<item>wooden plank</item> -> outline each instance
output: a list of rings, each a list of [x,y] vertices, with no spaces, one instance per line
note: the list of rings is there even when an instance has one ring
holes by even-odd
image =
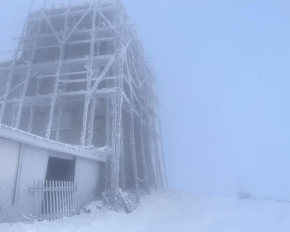
[[[66,191],[67,187],[66,183],[68,182],[64,182],[64,199],[65,205],[64,216],[67,216],[68,207],[67,206],[67,189]]]
[[[36,219],[38,215],[38,192],[37,185],[37,181],[34,181],[35,191],[35,207],[36,205],[35,213]]]
[[[48,194],[49,196],[48,186],[48,182],[46,179],[45,184],[45,188],[46,190],[45,195],[46,207],[45,216],[48,217],[49,213],[49,199]]]
[[[42,180],[41,183],[41,188],[42,192],[41,197],[42,206],[41,211],[41,215],[42,217],[45,213],[45,186],[44,188],[45,184],[45,181]]]
[[[59,189],[58,181],[55,181],[55,185],[56,189],[55,194],[56,192],[56,200],[55,198],[56,202],[56,218],[59,219],[59,192],[58,187]]]
[[[53,219],[52,216],[53,211],[52,196],[52,182],[53,181],[49,180],[49,196],[50,210],[50,215],[49,219],[52,220]]]
[[[62,214],[62,218],[64,216],[65,208],[64,192],[64,181],[61,181],[61,195],[62,203],[61,201],[62,208],[62,212],[61,210]]]
[[[72,209],[71,200],[71,182],[68,182],[68,197],[69,201],[68,199],[69,212],[69,216],[71,216]]]

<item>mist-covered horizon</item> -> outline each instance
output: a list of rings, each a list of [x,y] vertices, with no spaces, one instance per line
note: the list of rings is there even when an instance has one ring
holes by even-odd
[[[161,122],[163,126],[163,139],[169,183],[171,188],[198,193],[207,193],[221,195],[231,195],[236,193],[240,182],[243,189],[251,192],[254,196],[290,199],[290,186],[289,182],[290,170],[290,72],[289,68],[290,58],[290,28],[289,1],[249,1],[235,2],[227,0],[221,2],[196,0],[171,1],[167,0],[125,0],[127,11],[138,32],[138,37],[144,43],[145,52],[156,72],[160,102]],[[14,23],[25,19],[31,1],[9,0],[2,0],[0,4],[1,14],[0,26],[1,30],[0,51],[15,49],[16,43],[10,39],[19,36],[23,23]],[[86,2],[81,0],[75,0],[71,2]],[[60,1],[56,1],[55,6],[60,5]],[[40,6],[42,1],[36,1]]]

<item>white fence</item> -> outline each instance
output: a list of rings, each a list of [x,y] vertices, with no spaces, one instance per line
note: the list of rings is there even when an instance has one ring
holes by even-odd
[[[66,217],[72,216],[76,214],[78,209],[78,190],[76,182],[58,181],[35,181],[34,186],[29,189],[35,193],[35,197],[36,212],[32,219],[41,220],[56,220],[61,218]]]

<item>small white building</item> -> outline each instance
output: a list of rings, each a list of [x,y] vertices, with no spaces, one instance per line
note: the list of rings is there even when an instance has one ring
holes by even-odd
[[[32,191],[35,186],[35,181],[40,181],[37,183],[43,183],[50,180],[59,181],[59,183],[75,182],[77,185],[77,199],[75,207],[77,209],[95,198],[99,195],[102,190],[103,180],[101,177],[101,171],[106,156],[105,152],[101,154],[52,141],[5,126],[0,124],[0,218],[1,222],[12,222],[35,218],[38,214],[46,214],[42,210],[51,211],[53,207],[50,209],[40,205],[44,203],[45,193],[37,197],[34,191]],[[59,208],[63,207],[59,197]],[[62,210],[58,209],[59,213]]]

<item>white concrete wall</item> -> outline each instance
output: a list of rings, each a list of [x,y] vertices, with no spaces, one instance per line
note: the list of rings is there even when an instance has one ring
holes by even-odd
[[[20,147],[20,143],[5,139],[1,138],[0,139],[0,206],[9,205],[13,204],[15,189],[17,174],[19,158]]]
[[[75,182],[78,184],[79,192],[79,205],[80,207],[86,204],[94,199],[99,195],[102,190],[102,185],[101,187],[102,182],[101,177],[101,163],[99,162],[86,159],[77,157],[76,162],[75,178]]]
[[[34,180],[45,180],[46,176],[47,167],[48,159],[49,155],[47,150],[35,147],[28,145],[23,145],[23,157],[22,168],[20,178],[19,190],[18,201],[18,205],[23,205],[23,215],[27,215],[31,214],[35,215],[35,210],[36,210],[34,193],[30,191],[30,187],[34,187]]]

